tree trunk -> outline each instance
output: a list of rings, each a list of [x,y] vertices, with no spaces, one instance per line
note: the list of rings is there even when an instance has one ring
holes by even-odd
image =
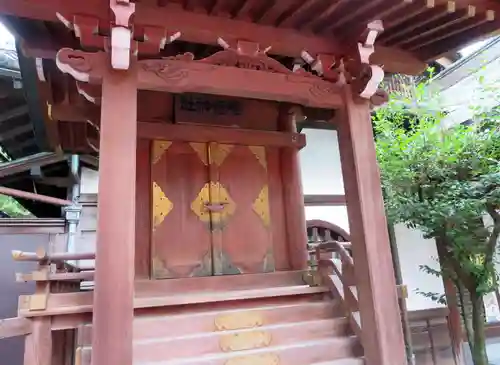
[[[474,329],[474,339],[473,351],[472,356],[474,365],[488,365],[488,359],[486,351],[485,329],[484,304],[483,297],[479,295],[475,292],[471,292],[472,310],[472,325]]]
[[[458,280],[456,280],[455,285],[457,289],[460,308],[460,312],[463,320],[468,343],[470,349],[471,355],[474,353],[474,329],[467,311],[468,306],[466,305],[465,294],[466,290],[462,283]]]

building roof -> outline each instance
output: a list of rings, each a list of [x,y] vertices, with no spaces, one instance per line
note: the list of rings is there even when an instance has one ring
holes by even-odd
[[[306,50],[311,53],[337,54],[345,51],[345,46],[357,40],[369,21],[378,19],[383,20],[385,31],[379,39],[376,52],[372,58],[375,63],[382,63],[388,72],[415,73],[422,70],[423,61],[434,59],[445,53],[457,49],[474,40],[500,29],[497,13],[500,9],[500,2],[491,0],[304,0],[211,0],[143,0],[137,2],[134,17],[134,38],[143,41],[152,39],[148,32],[170,33],[180,32],[179,40],[193,44],[216,45],[218,37],[250,40],[270,48],[270,54],[289,57],[299,57],[301,51]],[[42,57],[53,57],[54,52],[64,46],[74,47],[80,42],[59,20],[64,19],[71,24],[75,20],[81,20],[91,29],[98,28],[98,32],[89,41],[102,49],[103,43],[99,36],[109,34],[110,21],[109,0],[66,0],[24,0],[3,0],[0,6],[0,13],[29,19],[18,19],[11,25],[24,42],[27,52]],[[175,45],[167,48],[175,50]]]
[[[26,73],[26,67],[21,71],[16,50],[6,49],[0,49],[0,141],[4,154],[1,159],[14,159],[39,152],[39,147],[37,144],[35,133],[36,126],[41,127],[43,133],[43,123],[34,123],[33,114],[30,110],[28,104],[22,78],[22,72]],[[29,78],[27,76],[24,81],[30,84]],[[42,142],[43,138],[39,140]]]
[[[440,91],[441,103],[449,112],[445,120],[445,125],[452,125],[465,122],[474,117],[475,110],[470,107],[479,107],[486,110],[500,105],[500,94],[496,91],[488,91],[492,86],[496,87],[500,81],[500,37],[494,37],[474,52],[456,62],[439,74],[433,79],[433,83]]]
[[[141,0],[135,2],[134,27],[134,38],[138,43],[139,57],[157,58],[191,52],[200,59],[220,50],[219,37],[228,42],[245,40],[257,43],[263,48],[271,47],[268,53],[289,69],[304,49],[314,56],[319,53],[341,56],[355,45],[368,22],[375,19],[383,21],[385,31],[377,40],[371,62],[383,65],[387,73],[417,74],[426,69],[426,62],[454,51],[469,43],[493,33],[500,28],[500,2],[491,0],[279,0]],[[104,49],[112,20],[109,9],[109,0],[22,0],[1,0],[0,6],[1,19],[18,39],[19,60],[12,60],[12,52],[8,56],[9,67],[0,67],[0,143],[10,157],[16,159],[44,152],[93,153],[89,146],[89,139],[96,141],[96,130],[85,123],[76,123],[62,116],[51,115],[50,103],[59,97],[80,97],[76,91],[75,82],[58,71],[54,61],[56,52],[63,47],[90,50]],[[23,188],[33,191],[35,184],[27,171],[8,177],[13,185],[23,181]],[[160,43],[164,36],[180,35],[176,41],[161,48]],[[163,95],[145,95],[150,104],[164,103]],[[56,174],[67,173],[67,162],[54,163]],[[65,189],[60,189],[46,195],[65,196]],[[90,112],[99,114],[99,106],[95,104]],[[62,96],[57,94],[58,89],[65,90]],[[21,79],[23,89],[17,88]]]

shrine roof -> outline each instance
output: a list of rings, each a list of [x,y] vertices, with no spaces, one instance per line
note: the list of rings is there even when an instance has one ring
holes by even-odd
[[[493,0],[460,0],[454,1],[432,0],[193,0],[137,0],[133,19],[135,39],[152,43],[159,34],[171,35],[180,32],[180,40],[191,44],[216,45],[219,37],[228,42],[236,40],[248,40],[258,43],[263,47],[272,47],[268,54],[297,58],[303,49],[314,55],[319,53],[340,55],[355,43],[369,21],[381,19],[386,31],[377,39],[376,50],[372,57],[372,63],[382,64],[387,72],[417,74],[425,68],[425,62],[494,32],[500,28],[497,14],[500,9],[500,2]],[[77,17],[90,30],[81,41],[103,46],[104,42],[99,35],[107,35],[109,31],[110,12],[108,0],[43,0],[1,0],[0,13],[7,15],[33,19],[16,23],[15,30],[25,41],[26,52],[38,57],[51,58],[58,48],[78,45],[77,38],[60,23],[61,16],[71,22]],[[166,46],[163,53],[175,53],[175,42]]]

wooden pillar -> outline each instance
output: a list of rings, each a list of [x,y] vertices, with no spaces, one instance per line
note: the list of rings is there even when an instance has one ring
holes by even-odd
[[[353,253],[362,327],[362,340],[367,365],[401,365],[406,363],[404,343],[388,234],[373,136],[369,105],[367,100],[354,100],[349,86],[345,85],[343,93],[345,104],[343,116],[338,125],[338,136]]]
[[[133,62],[128,71],[115,71],[110,68],[103,77],[100,134],[100,146],[97,243],[96,252],[92,348],[92,365],[108,365],[113,364],[132,365],[132,338],[134,286],[134,264],[136,185],[137,105],[137,77],[135,66]]]
[[[25,342],[24,365],[52,365],[52,345],[51,317],[37,317],[32,320],[32,332],[26,336]]]
[[[296,270],[302,270],[307,269],[308,265],[307,236],[307,230],[301,176],[299,153],[298,149],[283,148],[281,152],[281,172],[283,183],[283,188],[285,215],[285,222],[287,234],[287,243],[291,269]],[[280,109],[280,130],[286,132],[293,133],[297,133],[296,121],[297,110],[287,105],[282,105]]]

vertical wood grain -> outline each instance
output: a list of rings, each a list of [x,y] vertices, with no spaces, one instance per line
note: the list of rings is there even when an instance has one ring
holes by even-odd
[[[92,356],[92,365],[108,365],[113,364],[132,365],[132,334],[135,264],[136,188],[137,102],[137,66],[133,62],[129,70],[120,72],[108,69],[103,76],[102,91],[100,149],[100,169],[98,207],[98,223],[96,249],[93,325]]]
[[[375,149],[369,106],[367,100],[354,102],[350,88],[347,84],[344,88],[344,99],[345,103],[343,117],[338,126],[340,154],[347,204],[348,214],[360,307],[361,321],[363,333],[362,340],[367,365],[400,365],[406,362],[404,343],[388,234]]]
[[[52,342],[51,321],[51,317],[38,317],[33,319],[32,328],[32,333],[26,336],[25,343],[24,365],[52,365]]]
[[[307,249],[307,232],[303,193],[300,170],[299,151],[295,149],[287,148],[283,148],[281,152],[281,170],[287,234],[287,242],[291,268],[295,270],[307,269],[308,254]],[[289,106],[283,105],[280,109],[280,129],[285,132],[296,133],[295,117]]]
[[[136,212],[137,210],[136,221],[135,250],[135,275],[136,279],[148,279],[150,275],[151,243],[151,167],[150,162],[151,144],[150,140],[140,139],[137,142],[137,177]]]

